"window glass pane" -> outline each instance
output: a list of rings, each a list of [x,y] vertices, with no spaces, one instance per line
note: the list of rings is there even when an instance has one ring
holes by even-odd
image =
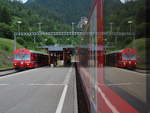
[[[15,60],[30,60],[30,55],[29,55],[17,54],[19,55],[15,55]]]
[[[136,60],[136,55],[129,55],[123,54],[122,57],[123,60]]]

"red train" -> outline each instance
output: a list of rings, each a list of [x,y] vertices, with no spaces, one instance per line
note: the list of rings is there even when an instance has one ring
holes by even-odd
[[[17,49],[17,50],[13,52],[14,56],[13,65],[14,69],[25,69],[34,68],[42,66],[48,65],[48,54],[40,52],[30,50],[26,49]]]
[[[80,113],[148,113],[150,107],[149,105],[150,101],[145,100],[149,97],[147,86],[148,82],[142,76],[136,75],[138,73],[118,68],[110,67],[105,66],[105,56],[104,33],[104,22],[103,15],[104,9],[103,11],[104,1],[102,0],[95,0],[95,2],[89,17],[88,23],[85,29],[86,35],[82,38],[80,46],[78,48],[77,57],[76,70],[78,83],[77,81],[77,90],[84,93],[77,96],[81,97],[78,102],[79,106],[83,106],[79,110]],[[127,48],[119,52],[113,52],[107,56],[110,62],[114,61],[112,55],[116,60],[117,58],[117,62],[111,64],[119,67],[130,66],[136,66],[136,50]]]
[[[126,68],[132,68],[136,67],[137,62],[137,58],[135,57],[137,57],[137,53],[135,49],[125,48],[125,49],[117,51],[113,51],[109,53],[107,53],[105,59],[106,57],[105,62],[106,60],[106,65],[111,66]]]

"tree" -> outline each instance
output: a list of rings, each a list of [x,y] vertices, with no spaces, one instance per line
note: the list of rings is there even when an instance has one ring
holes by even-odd
[[[0,8],[0,22],[3,23],[10,24],[12,19],[11,18],[10,12],[7,7],[4,6]]]
[[[0,23],[0,37],[12,38],[13,34],[12,35],[12,30],[10,26],[4,23]]]

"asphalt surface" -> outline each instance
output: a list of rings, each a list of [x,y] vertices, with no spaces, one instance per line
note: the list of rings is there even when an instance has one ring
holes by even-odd
[[[46,67],[42,68],[39,68],[21,72],[5,76],[0,77],[0,113],[77,113],[76,84],[75,76],[75,72],[73,68],[53,68]]]
[[[13,70],[1,71],[0,72],[0,76],[2,76],[10,74],[17,72],[16,71],[12,69]]]
[[[105,67],[105,82],[107,85],[109,87],[115,92],[123,99],[128,103],[138,110],[141,113],[147,113],[147,96],[147,75],[145,73],[141,73],[133,71],[120,68],[112,67]]]
[[[129,94],[135,97],[144,102],[146,102],[146,74],[132,71],[124,69],[112,67],[106,67],[105,70],[105,80],[107,81],[107,85],[111,87],[117,87],[123,90]]]

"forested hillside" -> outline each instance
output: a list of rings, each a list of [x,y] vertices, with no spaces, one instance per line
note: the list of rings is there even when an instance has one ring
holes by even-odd
[[[125,3],[126,4],[121,3],[120,0],[104,0],[104,11],[105,27],[105,31],[110,31],[110,23],[113,23],[113,31],[116,32],[129,32],[129,26],[128,21],[132,21],[133,25],[132,26],[132,30],[134,33],[135,31],[138,38],[143,37],[144,33],[145,23],[145,17],[144,19],[145,14],[145,10],[144,8],[145,4],[143,0],[130,1]],[[78,23],[81,17],[86,16],[84,17],[88,17],[89,12],[91,8],[93,0],[43,0],[28,0],[28,2],[26,4],[27,7],[33,10],[34,10],[38,11],[41,15],[46,16],[48,12],[54,13],[58,15],[57,16],[61,17],[61,21],[63,21],[69,24],[72,22]]]
[[[22,21],[21,27],[21,31],[38,31],[37,23],[41,22],[42,24],[43,22],[43,31],[53,30],[56,31],[57,29],[56,25],[57,26],[63,26],[62,29],[65,26],[66,28],[66,25],[63,25],[64,24],[60,21],[61,19],[57,14],[53,13],[46,13],[50,11],[49,10],[45,11],[45,15],[47,16],[41,16],[39,12],[35,10],[34,11],[28,8],[23,4],[19,2],[15,1],[11,2],[10,0],[0,0],[0,23],[7,24],[8,26],[6,27],[4,24],[4,28],[9,26],[10,27],[11,27],[10,31],[17,31],[17,21]],[[42,6],[41,9],[38,9],[42,11]],[[61,29],[61,27],[58,28]],[[50,26],[45,26],[48,25]],[[1,29],[3,29],[2,27]]]
[[[69,31],[71,30],[71,26],[64,23],[61,19],[59,15],[55,13],[48,10],[44,10],[44,8],[40,7],[38,11],[30,9],[20,2],[13,0],[15,1],[5,0],[0,0],[0,37],[9,38],[9,39],[13,39],[13,32],[38,32],[39,30],[38,23],[42,23],[41,28],[41,30],[46,32],[53,31]],[[49,36],[51,37],[36,37],[36,47],[41,45],[45,45],[45,44],[49,45],[57,43],[57,42],[60,43],[59,38],[58,41],[55,37]],[[28,38],[22,37],[24,38],[17,38],[17,40],[18,42],[26,47],[28,47],[27,46],[32,48],[33,44],[33,37]],[[65,38],[62,42],[62,43],[68,43],[67,40],[64,42]],[[41,15],[40,11],[45,13],[42,14],[44,15]],[[21,24],[18,24],[18,21],[21,21]],[[46,41],[45,43],[43,40],[44,38]]]
[[[130,32],[130,26],[128,22],[131,21],[132,21],[132,27],[131,25],[132,29],[133,30],[131,31],[136,33],[136,38],[141,38],[146,36],[144,36],[145,32],[145,24],[146,26],[145,19],[145,4],[144,0],[138,0],[134,1],[127,2],[124,4],[120,4],[112,6],[111,9],[105,8],[105,11],[108,12],[108,16],[106,12],[105,18],[107,29],[108,30],[110,31],[110,28],[107,28],[110,26],[110,23],[113,23],[113,31],[116,32]],[[109,26],[108,25],[109,23]]]
[[[71,31],[71,23],[75,21],[76,25],[77,25],[81,17],[85,16],[88,17],[89,11],[90,10],[93,3],[91,2],[94,0],[43,0],[30,0],[25,4],[20,3],[15,0],[11,1],[12,0],[0,0],[0,37],[11,38],[13,38],[13,32],[17,32],[18,30],[18,26],[20,26],[20,31],[24,32],[32,31],[36,32],[39,31],[38,24],[38,23],[42,23],[41,26],[41,30],[44,31]],[[145,17],[144,19],[145,14],[144,3],[142,0],[138,0],[134,2],[131,1],[124,4],[119,1],[121,0],[105,0],[104,3],[104,7],[105,31],[110,31],[110,23],[113,23],[113,31],[116,32],[129,32],[129,25],[128,21],[132,21],[132,31],[137,33],[136,34],[136,38],[140,38],[144,37],[145,25]],[[45,40],[49,40],[45,43],[48,44],[52,44],[59,43],[64,44],[68,43],[66,39],[60,40],[53,37],[49,37]],[[27,42],[26,38],[24,42],[24,40],[20,39],[19,42],[22,44],[27,45],[29,45],[24,43]],[[18,21],[22,21],[20,25],[18,25]],[[41,39],[39,39],[39,42],[41,42]]]
[[[37,11],[41,12],[41,7],[43,11],[42,13],[43,15],[46,14],[45,10],[52,12],[57,13],[65,23],[71,24],[72,22],[76,22],[75,23],[79,21],[81,17],[85,16],[86,17],[87,17],[92,5],[93,0],[43,0],[45,1],[41,0],[28,0],[27,4],[26,2],[27,7],[28,7],[34,10],[39,10]],[[39,9],[40,7],[40,11]]]

